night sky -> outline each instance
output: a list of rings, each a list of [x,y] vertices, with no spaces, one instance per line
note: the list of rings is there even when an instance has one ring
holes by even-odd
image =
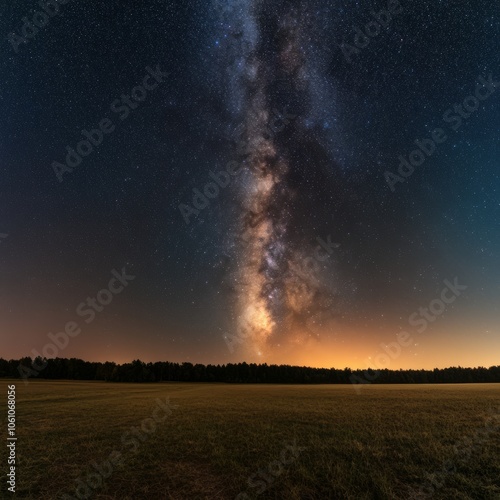
[[[497,365],[500,345],[500,163],[500,4],[491,0],[443,1],[212,0],[124,2],[69,1],[47,16],[35,1],[3,1],[0,20],[3,45],[0,55],[0,319],[1,357],[35,356],[71,321],[81,329],[57,355],[96,361],[159,360],[222,363],[242,361],[363,368],[403,330],[413,338],[388,368]],[[462,288],[445,304],[439,302],[447,281]],[[114,274],[130,276],[124,287],[116,278],[107,293]],[[421,312],[433,302],[434,313]]]

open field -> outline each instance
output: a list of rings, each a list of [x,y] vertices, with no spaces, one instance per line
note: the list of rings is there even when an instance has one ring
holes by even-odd
[[[237,385],[174,383],[138,384],[32,380],[26,387],[22,381],[3,381],[4,395],[0,405],[3,425],[2,435],[6,435],[7,384],[15,383],[17,400],[17,493],[9,493],[3,480],[1,498],[44,499],[68,498],[133,499],[235,499],[264,498],[277,499],[410,499],[410,488],[433,493],[432,499],[500,499],[500,384],[365,386],[358,396],[352,386]],[[6,448],[1,448],[2,475],[7,469]],[[93,489],[77,482],[79,478],[92,484]],[[427,480],[433,474],[435,486]],[[432,498],[429,494],[414,498]]]

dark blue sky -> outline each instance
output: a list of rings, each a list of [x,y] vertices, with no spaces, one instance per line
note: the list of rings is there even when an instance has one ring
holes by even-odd
[[[159,359],[219,362],[254,357],[246,351],[229,352],[222,335],[237,328],[241,304],[264,293],[251,291],[265,282],[266,292],[284,297],[276,304],[266,298],[265,308],[276,324],[269,332],[266,359],[312,364],[355,364],[395,332],[408,327],[408,316],[440,295],[444,280],[458,277],[469,289],[433,326],[432,339],[422,338],[400,365],[426,366],[439,360],[438,343],[444,347],[456,325],[468,325],[457,351],[450,344],[445,363],[482,364],[499,344],[499,174],[500,86],[454,131],[442,116],[474,93],[479,76],[500,82],[500,6],[489,0],[468,2],[401,2],[386,27],[347,60],[345,43],[355,47],[355,37],[388,2],[297,1],[175,2],[68,2],[25,43],[9,42],[9,34],[23,35],[24,16],[31,20],[39,5],[24,1],[1,6],[0,105],[0,232],[9,236],[0,240],[0,334],[4,357],[28,355],[46,344],[48,332],[60,331],[68,320],[80,320],[76,306],[107,285],[113,269],[127,268],[136,278],[61,355],[100,360]],[[273,113],[278,110],[294,117],[268,141],[276,151],[259,174],[240,174],[186,224],[178,205],[193,205],[193,188],[203,191],[212,173],[224,169],[229,161],[253,162],[239,152],[234,132],[244,125],[247,147],[263,135],[250,113]],[[107,117],[116,128],[59,183],[51,164],[65,161],[66,146],[76,148],[84,130],[95,129]],[[443,128],[448,138],[392,192],[383,175],[387,170],[397,174],[400,154],[407,158],[416,147],[413,141],[430,138],[435,128]],[[339,246],[321,267],[321,286],[290,279],[292,264],[314,249],[317,239],[331,237]],[[133,101],[126,120],[111,109],[112,103],[130,94],[157,65],[168,75],[139,102]],[[273,233],[263,245],[261,264],[248,264],[258,236],[241,243],[251,203],[261,204],[264,218],[248,226],[257,233],[261,224],[268,224]],[[289,342],[307,346],[314,340],[311,356],[300,359],[280,349]],[[298,335],[288,333],[319,314],[319,330]],[[317,344],[332,350],[332,358],[317,360]],[[314,297],[304,305],[296,306],[296,294]],[[480,349],[464,357],[480,336]],[[272,176],[274,184],[269,196],[264,185]],[[328,314],[317,304],[328,301]]]

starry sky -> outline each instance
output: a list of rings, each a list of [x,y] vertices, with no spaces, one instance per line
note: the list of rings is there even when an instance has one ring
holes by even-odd
[[[487,0],[467,1],[213,0],[122,2],[77,1],[41,8],[35,1],[1,2],[0,101],[0,356],[10,358],[40,354],[71,321],[81,329],[56,355],[96,361],[162,360],[219,363],[245,361],[363,369],[404,330],[412,339],[390,363],[389,368],[497,365],[500,345],[500,231],[499,133],[500,129],[500,4]]]

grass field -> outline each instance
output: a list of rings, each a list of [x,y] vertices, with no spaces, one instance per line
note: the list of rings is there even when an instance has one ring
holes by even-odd
[[[288,499],[411,499],[411,489],[426,493],[415,498],[478,499],[500,499],[500,384],[392,386],[377,385],[364,387],[359,395],[351,386],[234,385],[177,383],[137,384],[32,380],[26,387],[21,381],[2,381],[5,392],[1,405],[3,433],[6,437],[7,384],[16,383],[17,401],[17,492],[7,493],[5,480],[2,485],[2,497],[40,500],[62,498],[141,499],[244,499],[255,498]],[[2,475],[7,469],[7,454],[2,446]],[[165,403],[158,407],[157,397]]]

